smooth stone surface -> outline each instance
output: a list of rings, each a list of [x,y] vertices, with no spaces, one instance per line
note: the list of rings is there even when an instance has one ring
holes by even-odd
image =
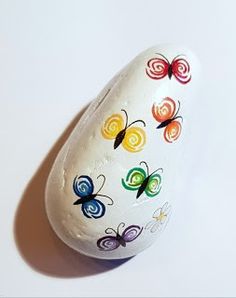
[[[174,177],[176,173],[176,166],[186,133],[188,122],[188,109],[191,108],[191,103],[199,71],[198,61],[190,51],[178,46],[164,45],[150,48],[139,55],[112,79],[89,107],[70,136],[56,159],[48,179],[46,193],[46,209],[49,220],[55,232],[66,244],[83,254],[97,258],[110,259],[126,258],[137,254],[152,244],[164,229],[168,221],[174,205]]]

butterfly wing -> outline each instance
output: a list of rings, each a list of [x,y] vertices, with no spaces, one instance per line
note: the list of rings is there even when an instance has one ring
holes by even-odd
[[[151,175],[151,177],[150,177],[147,185],[145,189],[146,196],[153,197],[159,194],[161,190],[162,185],[162,179],[160,174],[156,173],[156,174]]]
[[[97,246],[98,246],[100,250],[105,251],[111,251],[117,249],[120,245],[119,241],[115,238],[117,237],[111,236],[107,236],[100,238],[97,242]]]
[[[104,123],[101,130],[102,136],[106,139],[115,139],[119,132],[123,129],[124,129],[124,121],[121,115],[119,114],[114,114],[107,118],[107,119]]]
[[[171,64],[172,66],[172,72],[176,79],[182,84],[186,84],[191,81],[190,66],[186,59],[179,57],[181,56],[178,56],[174,58]]]
[[[100,201],[96,199],[94,199],[87,202],[83,203],[81,208],[84,215],[88,218],[92,218],[97,219],[102,217],[105,213],[105,209],[106,209],[104,204]]]
[[[92,179],[88,176],[84,175],[80,176],[76,176],[74,179],[73,184],[73,189],[76,195],[80,197],[82,197],[87,196],[92,194],[94,190],[94,187]]]
[[[127,227],[122,234],[122,238],[126,241],[124,242],[130,242],[134,240],[141,234],[143,230],[144,229],[137,225],[132,225],[128,227]]]
[[[182,130],[182,126],[180,122],[178,120],[174,120],[166,126],[164,132],[164,136],[165,140],[169,143],[171,143],[175,141],[179,138],[180,135]]]
[[[125,137],[124,138],[122,142],[123,147],[128,151],[133,153],[138,152],[142,150],[146,142],[146,136],[145,132],[142,128],[138,127],[129,127],[126,131]]]
[[[132,168],[128,173],[125,179],[122,179],[122,184],[124,188],[130,190],[134,191],[139,189],[139,188],[142,184],[146,177],[146,173],[143,168],[139,167],[134,167],[136,168]]]
[[[168,97],[166,97],[158,104],[153,104],[152,108],[152,112],[153,116],[158,122],[162,123],[167,120],[172,118],[174,116],[176,109],[176,104],[174,100]]]
[[[151,79],[158,80],[163,78],[168,74],[169,64],[167,61],[161,58],[153,58],[148,61],[146,69],[146,73]]]

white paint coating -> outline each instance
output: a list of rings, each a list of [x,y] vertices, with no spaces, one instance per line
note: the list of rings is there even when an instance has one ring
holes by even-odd
[[[135,255],[151,245],[159,235],[160,229],[152,233],[146,227],[153,218],[154,211],[163,206],[167,202],[174,207],[174,199],[176,167],[185,136],[188,123],[188,110],[191,105],[194,89],[197,79],[199,69],[197,59],[190,51],[178,46],[164,45],[151,48],[143,52],[130,63],[112,80],[108,84],[86,111],[62,149],[57,158],[48,179],[46,194],[46,209],[51,224],[56,233],[67,245],[84,254],[98,258],[114,259],[129,257]],[[105,139],[102,135],[101,130],[106,119],[113,114],[120,114],[124,116],[120,109],[124,109],[128,112],[129,123],[141,118],[146,124],[145,128],[140,122],[135,125],[142,128],[146,135],[146,143],[142,151],[133,153],[127,151],[121,145],[114,151],[113,146],[114,141]],[[92,178],[94,185],[94,193],[98,191],[102,183],[102,179],[96,179],[101,174],[105,175],[106,179],[104,186],[100,192],[112,198],[114,205],[109,205],[109,199],[96,197],[106,206],[105,215],[97,219],[85,217],[81,210],[81,205],[72,205],[78,199],[73,190],[73,181],[76,176],[87,175]],[[149,167],[150,173],[159,168],[163,168],[162,181],[162,188],[159,194],[153,198],[147,197],[144,193],[136,200],[136,192],[125,189],[121,183],[122,178],[125,178],[130,169],[139,166],[140,161],[145,161]],[[156,53],[161,53],[170,60],[182,53],[190,64],[192,80],[187,84],[182,84],[177,81],[174,76],[170,80],[167,76],[159,80],[154,80],[148,77],[145,71],[148,60],[157,57]],[[170,144],[165,141],[163,135],[163,129],[157,130],[158,123],[153,117],[151,111],[153,103],[159,103],[167,96],[181,103],[179,114],[183,117],[182,132],[178,140]],[[131,225],[137,225],[144,229],[134,241],[127,243],[126,247],[121,246],[112,251],[103,251],[98,248],[97,241],[100,237],[108,236],[104,231],[109,227],[116,229],[122,221],[126,225],[120,230],[121,234],[124,229]]]

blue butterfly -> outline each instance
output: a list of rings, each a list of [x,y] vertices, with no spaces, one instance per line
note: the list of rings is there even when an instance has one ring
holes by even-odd
[[[105,195],[99,193],[101,189],[102,189],[104,185],[106,180],[105,176],[101,174],[97,178],[98,180],[101,176],[103,178],[103,182],[99,190],[95,193],[94,192],[94,185],[92,179],[88,176],[84,175],[75,177],[73,183],[73,189],[76,195],[80,198],[73,203],[73,205],[80,205],[81,203],[81,209],[84,215],[88,218],[95,218],[93,219],[101,218],[105,213],[105,209],[106,211],[105,205],[99,200],[95,198],[98,197],[104,197],[110,199],[111,201],[112,202],[107,205],[113,205],[113,201],[109,196]]]

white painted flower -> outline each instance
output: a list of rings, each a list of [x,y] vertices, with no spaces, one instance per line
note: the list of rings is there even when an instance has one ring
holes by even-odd
[[[153,233],[157,231],[162,231],[165,227],[168,222],[170,215],[171,211],[171,207],[167,201],[162,207],[157,209],[153,214],[153,220],[147,223],[145,229],[149,229],[151,233]]]

